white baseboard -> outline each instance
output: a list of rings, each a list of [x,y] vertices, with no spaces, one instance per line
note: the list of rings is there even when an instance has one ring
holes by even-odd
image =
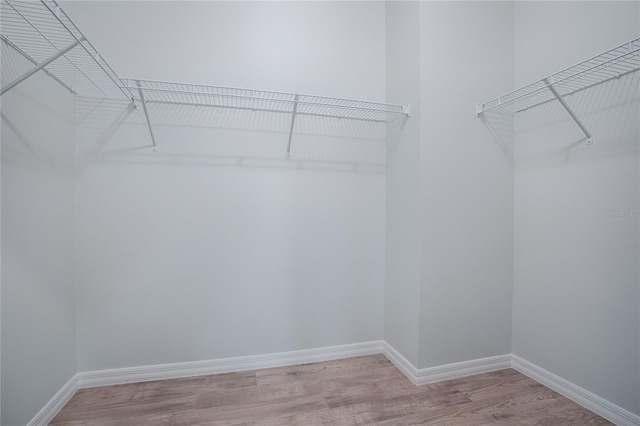
[[[134,367],[77,373],[42,409],[27,426],[38,426],[48,424],[79,388],[84,388],[138,382],[253,370],[333,360],[382,353],[416,385],[431,383],[495,371],[508,368],[513,368],[619,426],[640,426],[640,417],[610,402],[515,355],[509,354],[467,361],[422,369],[418,369],[385,341],[373,341],[361,343],[289,352],[201,361]]]
[[[512,355],[512,368],[584,407],[619,426],[640,426],[640,417],[562,378],[538,366],[515,355]]]
[[[502,355],[489,357],[432,367],[418,370],[417,384],[420,385],[448,380],[465,377],[473,375],[480,374],[511,368],[511,354]]]
[[[417,386],[418,369],[394,348],[385,341],[383,343],[383,353],[386,358],[392,363],[413,383]]]
[[[385,342],[383,350],[384,355],[412,381],[415,385],[420,385],[454,379],[494,371],[511,368],[511,355],[507,354],[461,362],[421,369],[415,367],[391,346]]]
[[[249,356],[210,360],[135,367],[85,372],[78,373],[79,388],[84,388],[138,382],[169,379],[261,369],[308,363],[327,361],[358,356],[377,354],[382,353],[383,341],[372,341],[361,343],[351,344],[313,349]]]
[[[28,424],[28,426],[39,426],[48,425],[62,408],[71,398],[79,388],[77,374],[70,379],[36,415]]]

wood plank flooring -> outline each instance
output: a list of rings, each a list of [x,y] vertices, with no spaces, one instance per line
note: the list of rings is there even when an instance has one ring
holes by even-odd
[[[79,390],[54,419],[52,425],[224,425],[249,426],[326,425],[367,425],[388,426],[433,425],[443,426],[518,425],[564,426],[611,425],[607,421],[514,370],[510,369],[416,387],[381,354],[334,361],[253,371],[83,389]]]

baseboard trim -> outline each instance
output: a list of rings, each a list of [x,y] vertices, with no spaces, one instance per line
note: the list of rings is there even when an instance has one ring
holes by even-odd
[[[385,342],[383,349],[383,354],[415,384],[420,385],[448,380],[510,368],[511,368],[511,354],[501,355],[461,362],[421,369],[418,369],[414,366],[395,349]]]
[[[76,373],[54,396],[36,415],[28,424],[27,426],[39,426],[48,425],[63,407],[71,398],[79,388],[78,378]]]
[[[401,371],[413,384],[418,385],[417,381],[418,373],[418,369],[394,348],[385,341],[383,343],[383,355]]]
[[[511,368],[511,354],[502,355],[489,357],[426,368],[418,370],[417,384],[420,385],[454,379],[506,369]]]
[[[512,368],[527,376],[541,384],[553,390],[613,423],[619,426],[640,426],[640,417],[574,384],[538,366],[515,355],[511,355]]]
[[[160,380],[243,371],[327,361],[338,359],[382,353],[383,341],[373,341],[360,343],[288,352],[210,360],[113,369],[78,373],[79,388],[85,388],[137,382]]]
[[[360,343],[288,352],[212,360],[135,367],[76,373],[27,425],[38,426],[48,424],[71,398],[78,389],[119,384],[178,378],[252,370],[326,361],[382,353],[415,385],[421,385],[495,371],[508,368],[512,368],[619,426],[640,426],[640,417],[532,363],[512,354],[496,356],[422,369],[418,369],[395,349],[385,341],[373,341]]]

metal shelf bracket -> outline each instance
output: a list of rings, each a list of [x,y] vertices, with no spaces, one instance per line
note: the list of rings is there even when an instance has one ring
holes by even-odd
[[[41,70],[74,95],[92,97],[119,97],[123,95],[128,99],[133,98],[133,93],[127,89],[120,87],[120,79],[55,0],[26,1],[16,0],[1,0],[0,5],[0,14],[2,18],[2,26],[0,30],[0,39],[34,66],[29,71],[0,89],[0,96]]]
[[[484,112],[484,104],[478,103],[476,103],[475,106],[475,116],[478,117]]]
[[[157,152],[157,147],[153,130],[152,125],[150,120],[144,95],[141,84],[139,80],[137,80],[136,83],[138,90],[139,95],[143,110],[147,123],[151,138],[153,146],[153,150]]]
[[[552,77],[548,77],[543,80],[547,86],[554,96],[573,119],[587,137],[586,143],[590,145],[593,143],[592,139],[592,135],[575,113],[565,101],[559,94],[553,86],[554,82]]]
[[[388,104],[341,98],[333,98],[320,96],[228,87],[136,79],[121,79],[121,89],[136,92],[134,102],[142,104],[150,131],[152,126],[147,109],[153,104],[198,107],[205,107],[274,113],[286,115],[289,121],[288,136],[286,148],[286,158],[292,158],[293,137],[296,124],[300,116],[320,117],[330,119],[342,119],[376,123],[382,123],[402,117],[409,117],[410,105]]]
[[[640,71],[640,37],[632,40],[537,81],[485,102],[475,105],[475,113],[477,117],[489,111],[502,111],[515,114],[552,102],[558,101],[585,134],[587,144],[592,144],[593,140],[590,132],[567,103],[566,97],[610,81],[619,79],[627,75]]]
[[[290,150],[291,150],[292,138],[294,127],[297,111],[298,105],[299,95],[295,95],[293,106],[292,116],[291,121],[289,135],[287,150],[287,157],[289,158],[291,157]]]
[[[85,39],[79,39],[72,43],[68,46],[52,55],[48,59],[44,60],[33,67],[33,68],[0,89],[0,96],[8,91],[50,64],[54,61],[60,57],[64,55],[77,46]]]
[[[153,125],[150,119],[148,105],[155,104],[221,108],[285,114],[291,118],[287,148],[287,157],[291,157],[292,140],[297,116],[352,120],[375,123],[384,123],[401,117],[406,121],[410,111],[409,106],[331,97],[228,87],[133,79],[122,80],[114,71],[55,0],[24,1],[20,0],[1,0],[0,13],[2,17],[1,40],[34,66],[29,71],[0,89],[0,96],[39,71],[43,71],[66,89],[75,95],[94,98],[120,98],[123,94],[128,103],[129,113],[141,105],[150,134],[154,152],[157,148]],[[77,46],[72,55],[65,55]]]
[[[39,65],[38,61],[28,54],[26,52],[16,45],[6,37],[0,33],[0,38],[3,42],[14,50],[35,66]],[[41,69],[48,75],[48,76],[52,78],[66,89],[72,94],[77,95],[77,93],[72,87],[68,85],[45,67]]]

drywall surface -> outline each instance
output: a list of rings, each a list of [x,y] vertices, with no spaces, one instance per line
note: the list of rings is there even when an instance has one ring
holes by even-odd
[[[509,2],[423,2],[420,9],[421,93],[422,109],[419,117],[421,124],[421,209],[422,220],[420,354],[418,367],[422,368],[510,353],[511,327],[513,225],[513,204],[512,121],[500,116],[475,118],[474,104],[511,89],[513,84],[513,4]]]
[[[415,366],[418,361],[419,334],[420,258],[420,170],[420,24],[419,2],[386,2],[386,101],[393,103],[411,103],[411,117],[406,122],[398,121],[390,124],[387,135],[388,139],[386,193],[386,270],[384,339]]]
[[[20,425],[28,423],[39,411],[76,373],[76,339],[74,269],[74,218],[75,98],[51,78],[39,72],[2,96],[1,119],[2,158],[1,171],[2,216],[1,231],[2,260],[1,275],[2,354],[1,359],[2,425]],[[2,84],[7,83],[31,68],[31,64],[2,42]]]
[[[385,124],[297,117],[290,160],[285,158],[291,116],[249,111],[151,105],[149,110],[158,143],[158,153],[150,150],[150,137],[141,109],[131,111],[125,101],[79,104],[78,237],[78,350],[80,371],[271,353],[383,339],[385,184]],[[378,100],[384,100],[384,3],[269,3],[195,2],[165,3],[117,2],[78,4],[78,21],[94,44],[122,75]],[[166,32],[167,21],[174,25],[177,18],[184,24],[184,32]]]
[[[384,102],[384,4],[375,1],[350,3],[336,1],[313,1],[301,3],[294,1],[269,2],[253,1],[231,2],[172,1],[148,3],[132,1],[115,1],[78,2],[77,24],[121,77],[205,84],[313,94]],[[106,31],[107,26],[118,31]]]
[[[556,102],[518,114],[516,119],[515,230],[513,353],[567,380],[636,414],[640,414],[640,346],[639,241],[640,177],[639,160],[640,76],[636,73],[572,95],[566,99],[592,133],[594,144],[589,147],[577,126]],[[516,82],[526,84],[637,37],[640,33],[640,3],[634,2],[517,2],[515,7],[516,27]]]

